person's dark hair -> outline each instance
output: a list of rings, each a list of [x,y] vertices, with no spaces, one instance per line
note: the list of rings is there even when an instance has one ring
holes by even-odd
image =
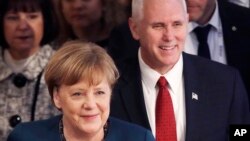
[[[19,11],[26,12],[30,12],[41,11],[43,16],[44,28],[44,32],[43,37],[40,43],[40,45],[43,45],[49,43],[54,40],[57,36],[58,32],[57,28],[57,24],[58,24],[55,17],[55,14],[53,6],[51,0],[1,0],[0,3],[0,46],[4,47],[8,47],[8,45],[5,39],[4,35],[3,22],[5,14],[9,11],[12,10],[16,12],[21,12]]]

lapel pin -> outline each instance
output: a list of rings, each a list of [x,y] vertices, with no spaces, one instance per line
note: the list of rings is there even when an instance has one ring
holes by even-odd
[[[192,99],[194,100],[198,100],[198,95],[196,93],[192,92]]]
[[[237,29],[237,27],[236,26],[232,26],[232,31],[236,31]]]

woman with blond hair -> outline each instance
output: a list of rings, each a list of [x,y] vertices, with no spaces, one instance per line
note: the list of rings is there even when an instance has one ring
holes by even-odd
[[[92,43],[85,43],[77,41],[73,42],[71,41],[62,46],[55,54],[49,62],[45,71],[45,79],[53,102],[57,109],[61,111],[63,115],[46,120],[22,124],[18,125],[10,135],[7,141],[38,141],[42,140],[55,141],[112,141],[154,141],[154,138],[151,132],[141,127],[115,118],[109,117],[110,109],[110,104],[112,93],[112,89],[119,75],[116,66],[111,58],[104,49]]]

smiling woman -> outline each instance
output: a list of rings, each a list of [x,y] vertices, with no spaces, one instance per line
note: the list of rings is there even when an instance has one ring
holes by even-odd
[[[43,140],[63,141],[68,140],[95,141],[154,141],[154,138],[151,132],[137,125],[136,125],[110,117],[109,118],[111,96],[112,90],[115,83],[119,76],[118,71],[113,61],[103,48],[93,43],[87,43],[79,41],[71,41],[66,43],[57,51],[49,62],[45,70],[45,79],[54,105],[62,112],[62,116],[57,116],[47,120],[33,122],[29,123],[21,124],[10,134],[8,141],[23,141],[25,140],[40,141],[40,136],[43,136]]]
[[[43,69],[54,52],[50,45],[47,44],[56,37],[57,32],[55,31],[56,23],[54,19],[54,15],[52,3],[48,0],[1,0],[0,3],[0,68],[0,134],[0,140],[2,141],[6,140],[7,136],[14,126],[15,127],[18,123],[40,119],[44,119],[56,114],[56,108],[53,108],[50,99],[43,77]]]

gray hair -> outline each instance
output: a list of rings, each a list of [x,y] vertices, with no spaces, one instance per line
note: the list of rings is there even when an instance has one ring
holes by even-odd
[[[146,0],[132,0],[132,18],[137,19],[137,21],[141,20],[143,17],[143,13],[144,1]],[[180,2],[181,2],[185,12],[187,12],[187,9],[186,0],[180,0]]]

